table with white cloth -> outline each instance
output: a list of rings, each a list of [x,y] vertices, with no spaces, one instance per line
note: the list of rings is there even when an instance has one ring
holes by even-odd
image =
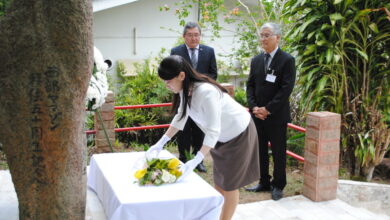
[[[88,187],[95,191],[102,204],[107,217],[111,220],[195,220],[218,220],[223,203],[223,196],[194,172],[183,180],[176,183],[157,186],[140,186],[134,177],[135,165],[140,158],[145,157],[145,152],[130,152],[128,153],[116,153],[96,154],[91,157],[88,175]],[[164,150],[159,154],[168,157],[173,155]]]

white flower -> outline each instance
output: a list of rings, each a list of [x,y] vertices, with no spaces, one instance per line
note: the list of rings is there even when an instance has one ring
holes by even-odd
[[[176,178],[176,177],[168,172],[169,171],[163,170],[162,176],[161,178],[163,182],[167,183],[171,183],[175,182]]]
[[[171,177],[169,181],[169,183],[174,183],[176,180],[176,176],[171,174],[170,173],[170,177]]]
[[[108,84],[106,74],[108,66],[104,61],[103,57],[99,50],[95,47],[94,48],[94,61],[96,68],[96,73],[92,75],[90,80],[89,87],[87,93],[86,101],[87,106],[92,105],[91,110],[95,110],[103,105],[108,92]]]
[[[103,55],[101,53],[95,46],[94,48],[94,61],[98,70],[98,71],[102,71],[102,72],[106,73],[106,72],[108,68],[108,66],[104,61]]]

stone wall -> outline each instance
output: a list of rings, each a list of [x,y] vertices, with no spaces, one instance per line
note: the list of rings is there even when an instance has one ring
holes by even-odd
[[[390,216],[390,185],[381,184],[364,182],[345,180],[339,180],[338,183],[337,194],[337,198],[346,202],[351,205],[355,207],[359,207],[367,209],[372,212],[384,214]]]

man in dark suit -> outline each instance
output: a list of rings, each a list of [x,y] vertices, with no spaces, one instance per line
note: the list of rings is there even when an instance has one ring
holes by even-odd
[[[215,54],[213,48],[200,44],[201,33],[201,29],[198,23],[193,22],[189,22],[184,26],[183,36],[185,43],[176,47],[171,50],[171,55],[179,55],[188,61],[197,72],[204,74],[215,80],[217,79],[217,68]],[[200,149],[203,143],[204,134],[191,118],[189,118],[183,130],[178,134],[177,139],[179,151],[179,159],[183,162],[187,162],[186,152],[191,153],[191,143],[193,148],[192,154],[196,155],[196,154]],[[201,172],[207,172],[207,171],[202,161],[196,168]]]
[[[277,200],[283,198],[283,190],[286,184],[286,143],[287,123],[291,121],[289,98],[294,86],[296,73],[295,60],[291,55],[281,50],[278,46],[279,41],[281,37],[281,31],[279,25],[271,23],[265,23],[260,30],[260,41],[264,52],[256,56],[252,59],[249,76],[247,84],[247,98],[252,117],[256,125],[259,139],[260,169],[260,180],[258,184],[245,190],[254,192],[267,191],[271,191],[272,199]],[[270,141],[274,166],[272,182],[269,173],[268,143]]]

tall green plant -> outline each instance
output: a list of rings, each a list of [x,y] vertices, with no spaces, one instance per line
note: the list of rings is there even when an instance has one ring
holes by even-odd
[[[292,48],[298,52],[299,75],[298,80],[298,87],[301,92],[300,107],[306,111],[319,111],[323,110],[336,112],[342,114],[342,157],[350,167],[352,173],[363,175],[370,181],[375,166],[382,161],[384,155],[389,148],[390,137],[389,120],[389,76],[390,68],[389,64],[390,50],[390,23],[386,16],[384,8],[380,10],[376,9],[383,7],[389,8],[390,4],[384,5],[383,1],[377,0],[338,0],[332,1],[310,0],[291,0],[286,4],[285,16],[300,16],[288,35],[296,41],[292,42]]]

